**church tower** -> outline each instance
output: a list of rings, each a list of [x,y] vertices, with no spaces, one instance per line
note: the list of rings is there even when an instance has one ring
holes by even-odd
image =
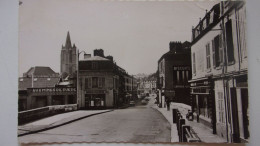
[[[61,57],[60,72],[62,76],[62,78],[66,78],[68,76],[72,77],[76,77],[76,47],[74,43],[72,47],[69,31],[67,34],[66,43],[65,41],[65,46],[62,45],[61,53]]]

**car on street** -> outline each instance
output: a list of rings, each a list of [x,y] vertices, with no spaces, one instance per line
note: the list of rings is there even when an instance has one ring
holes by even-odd
[[[130,107],[131,106],[135,106],[135,100],[134,102],[133,100],[129,102]]]
[[[146,100],[148,102],[149,101],[149,97],[145,97],[144,100]]]
[[[142,105],[146,105],[148,102],[146,100],[142,100],[141,103]]]

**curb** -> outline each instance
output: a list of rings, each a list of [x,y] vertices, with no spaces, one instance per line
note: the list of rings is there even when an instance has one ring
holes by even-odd
[[[55,125],[45,128],[33,131],[30,131],[26,133],[20,134],[18,134],[18,138],[19,137],[27,135],[36,133],[41,132],[52,129],[68,124],[76,121],[81,120],[85,118],[90,117],[92,116],[101,114],[114,111],[115,110],[107,110],[109,111],[99,112],[101,113],[96,113],[85,116],[71,120],[72,121],[68,121],[57,125]]]
[[[179,140],[178,141],[179,138],[178,136],[178,139],[177,139],[173,137],[173,133],[172,133],[175,128],[176,130],[176,126],[174,125],[173,125],[172,121],[167,119],[161,111],[159,111],[159,107],[151,107],[160,113],[169,123],[171,127],[171,143],[179,143]]]

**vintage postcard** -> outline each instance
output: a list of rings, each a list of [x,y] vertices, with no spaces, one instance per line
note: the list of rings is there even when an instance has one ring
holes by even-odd
[[[74,143],[120,142],[129,143],[177,143],[181,142],[192,143],[248,143],[250,138],[249,123],[248,66],[246,32],[246,1],[123,1],[67,0],[19,0],[19,53],[18,130],[17,134],[19,143],[61,143],[65,142]]]

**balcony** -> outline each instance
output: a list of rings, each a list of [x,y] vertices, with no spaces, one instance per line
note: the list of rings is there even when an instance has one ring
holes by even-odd
[[[215,4],[217,5],[214,5],[210,11],[205,14],[204,18],[200,20],[199,24],[194,28],[192,28],[192,44],[193,44],[198,40],[213,27],[218,23],[220,19],[219,20],[220,16],[220,4]]]

